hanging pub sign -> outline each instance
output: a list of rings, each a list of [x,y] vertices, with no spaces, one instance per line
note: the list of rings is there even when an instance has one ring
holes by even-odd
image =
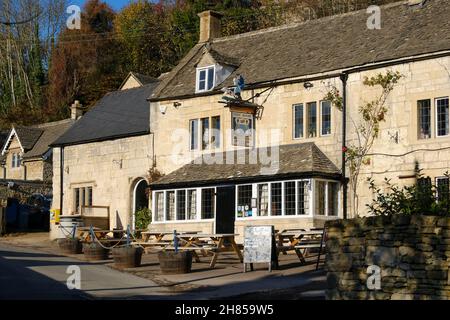
[[[278,268],[278,260],[276,252],[274,226],[246,226],[244,234],[244,272],[248,271],[246,266],[250,265],[252,271],[253,269],[253,263],[268,263],[269,272],[273,267]]]

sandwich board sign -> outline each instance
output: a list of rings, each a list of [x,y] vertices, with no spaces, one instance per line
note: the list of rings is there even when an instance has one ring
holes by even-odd
[[[248,271],[247,270],[247,266],[249,263],[253,271],[253,263],[268,263],[270,272],[272,269],[272,264],[275,260],[277,266],[276,247],[275,248],[274,230],[274,226],[246,226],[244,234],[244,272]]]

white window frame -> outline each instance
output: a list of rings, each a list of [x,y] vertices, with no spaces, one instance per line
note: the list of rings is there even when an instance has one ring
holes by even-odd
[[[321,182],[325,182],[325,191],[324,195],[325,201],[325,215],[321,215],[316,213],[315,202],[315,198],[314,201],[314,213],[313,215],[317,217],[327,217],[338,218],[339,216],[341,205],[340,194],[341,196],[341,186],[339,186],[337,197],[338,198],[337,209],[338,214],[336,215],[329,215],[329,207],[328,200],[329,184],[332,183],[339,183],[338,181],[323,179],[317,178],[319,179],[312,179],[314,180],[314,184],[313,186],[314,188],[312,193],[315,195],[315,183],[320,181]]]
[[[221,148],[222,142],[222,117],[219,115],[214,115],[212,116],[208,116],[199,118],[191,119],[189,121],[189,151],[199,151],[216,150]],[[219,118],[220,127],[218,136],[219,140],[219,145],[216,147],[212,141],[213,134],[212,121],[213,118]],[[203,119],[208,119],[208,135],[209,140],[207,146],[207,148],[203,149],[203,133],[202,135],[203,127]],[[192,148],[192,139],[193,135],[192,124],[193,122],[197,122],[197,148]]]
[[[216,69],[215,65],[211,65],[205,67],[197,68],[196,73],[196,91],[197,93],[206,92],[212,91],[216,85],[216,81],[215,77],[216,73]],[[200,89],[200,73],[205,70],[205,89]],[[209,75],[209,71],[212,67],[213,71],[213,83],[212,87],[208,90]]]
[[[158,190],[152,191],[152,199],[155,199],[152,202],[152,224],[190,223],[203,222],[214,222],[216,218],[217,204],[217,199],[216,195],[217,191],[217,187],[213,186],[212,187],[190,188],[181,188],[162,190]],[[202,214],[201,210],[202,190],[204,189],[214,189],[214,217],[207,219],[202,219]],[[187,203],[188,199],[188,191],[196,189],[196,219],[188,219]],[[175,193],[175,204],[174,209],[175,211],[174,220],[167,220],[166,211],[167,199],[167,195],[170,191]],[[186,204],[185,209],[185,220],[179,220],[177,215],[178,199],[178,191],[185,191],[185,200]],[[157,214],[156,209],[156,193],[163,193],[163,220],[157,221],[156,218]]]
[[[293,179],[289,180],[263,181],[261,182],[253,183],[252,194],[252,198],[257,198],[259,205],[258,192],[258,186],[266,184],[268,185],[268,216],[260,216],[258,211],[260,207],[252,208],[253,212],[252,217],[238,217],[237,212],[237,202],[238,186],[244,186],[249,185],[248,183],[240,184],[236,185],[236,195],[235,218],[238,221],[262,220],[273,219],[284,219],[307,218],[312,218],[314,209],[313,207],[314,203],[313,191],[312,186],[314,179]],[[285,182],[295,182],[296,201],[295,202],[295,215],[286,215],[285,208]],[[298,182],[307,182],[309,185],[309,197],[308,201],[309,203],[308,214],[299,214],[298,205]],[[277,183],[281,183],[282,199],[282,210],[281,215],[272,215],[272,208],[271,204],[272,198],[272,185]]]
[[[449,97],[438,97],[440,98],[435,98],[434,100],[435,122],[435,134],[437,138],[449,137],[450,135],[450,106],[449,109],[449,122],[448,124],[449,128],[449,132],[445,135],[439,135],[438,120],[438,107],[437,102],[440,100],[449,100],[449,104],[450,102],[450,101]]]

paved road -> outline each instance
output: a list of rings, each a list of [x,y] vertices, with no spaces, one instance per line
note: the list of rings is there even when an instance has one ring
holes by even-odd
[[[165,289],[160,287],[152,281],[114,270],[106,266],[88,263],[66,257],[44,253],[28,248],[19,247],[4,243],[0,243],[0,299],[77,299],[121,299],[146,298],[155,299],[167,297],[170,293]],[[69,290],[66,284],[69,274],[65,273],[70,265],[79,265],[81,272],[81,290]]]

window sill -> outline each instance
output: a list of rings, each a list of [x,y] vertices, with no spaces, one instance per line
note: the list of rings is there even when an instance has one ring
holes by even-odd
[[[179,220],[161,221],[155,221],[150,224],[175,224],[182,223],[180,224],[193,223],[198,223],[209,222],[213,222],[215,221],[214,217],[213,219],[209,219],[193,220]]]

